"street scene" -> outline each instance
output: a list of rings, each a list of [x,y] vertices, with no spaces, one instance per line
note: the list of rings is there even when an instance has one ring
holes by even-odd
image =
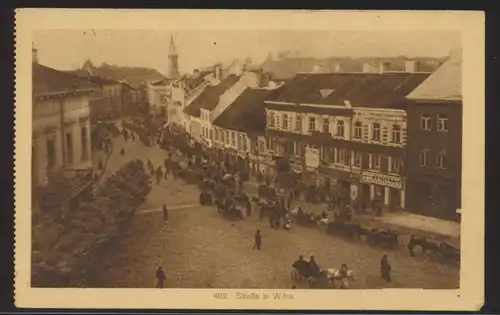
[[[165,32],[143,31],[55,30],[35,33],[33,39],[32,248],[31,286],[38,287],[112,288],[238,288],[303,289],[373,289],[392,288],[459,289],[462,146],[461,37],[453,32],[409,32],[403,36],[387,32],[339,32],[326,36],[320,32],[269,32],[179,31]],[[81,46],[77,56],[54,56],[53,46],[68,41]],[[123,40],[124,36],[152,46],[144,51],[134,50]],[[130,58],[114,58],[112,47],[119,45],[129,51]],[[341,48],[321,47],[322,38],[345,42]],[[257,48],[237,50],[230,43],[244,40]],[[148,49],[162,51],[161,56],[142,62]],[[362,42],[379,47],[366,53]],[[195,57],[191,51],[202,51],[209,56]],[[428,49],[422,47],[421,41],[429,41]]]

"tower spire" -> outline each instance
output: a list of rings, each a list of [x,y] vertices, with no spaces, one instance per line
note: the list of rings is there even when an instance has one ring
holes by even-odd
[[[173,79],[177,78],[179,77],[178,56],[173,37],[173,35],[171,35],[170,42],[170,46],[168,54],[168,78]]]
[[[177,51],[175,45],[173,37],[173,35],[171,35],[170,43],[169,54],[170,55],[177,55]]]

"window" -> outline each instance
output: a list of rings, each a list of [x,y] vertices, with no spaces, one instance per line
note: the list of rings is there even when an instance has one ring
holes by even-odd
[[[309,123],[308,128],[309,132],[312,132],[316,130],[316,121],[314,117],[310,117],[309,119]]]
[[[288,128],[291,130],[293,130],[293,115],[291,114],[289,115],[288,116]]]
[[[420,152],[420,163],[422,167],[428,167],[428,152],[430,152],[426,149],[425,149]]]
[[[354,128],[354,138],[361,139],[362,137],[362,123],[360,122],[356,122]]]
[[[237,148],[240,149],[242,148],[242,136],[238,134],[237,137]]]
[[[381,167],[381,155],[375,154],[373,156],[373,168],[376,169],[380,169]]]
[[[430,115],[426,114],[422,114],[421,119],[421,129],[424,130],[431,130],[431,119]]]
[[[82,154],[81,159],[82,161],[86,161],[88,158],[89,153],[88,150],[88,140],[87,127],[85,126],[81,126],[81,150]]]
[[[360,152],[355,152],[354,157],[354,166],[359,167],[361,166],[362,158],[362,153]]]
[[[442,169],[446,169],[447,156],[446,151],[441,151],[438,155],[438,168]]]
[[[271,127],[275,127],[275,116],[273,112],[269,112],[269,126]]]
[[[337,122],[337,136],[342,137],[344,136],[344,120],[343,122],[342,120]]]
[[[372,126],[372,140],[376,141],[380,141],[380,124],[378,123],[373,123]]]
[[[395,173],[399,172],[401,167],[401,160],[396,158],[392,158],[391,161],[391,171]]]
[[[345,163],[345,149],[338,149],[337,152],[337,161],[335,162],[340,163]]]
[[[213,140],[213,130],[211,129],[209,129],[209,139],[212,140]]]
[[[236,145],[236,136],[235,132],[231,132],[231,144],[234,148]]]
[[[301,156],[302,155],[303,145],[301,142],[295,142],[294,149],[294,155],[299,156]]]
[[[47,148],[47,167],[50,168],[54,167],[56,163],[55,146],[54,136],[52,135],[48,135],[50,136],[47,136],[46,144]]]
[[[295,125],[296,123],[295,129],[298,131],[302,131],[302,117],[299,115],[296,116]]]
[[[264,153],[265,151],[265,145],[264,141],[260,140],[258,142],[258,147],[259,153]]]
[[[395,124],[394,124],[392,128],[392,142],[395,143],[400,143],[401,141],[401,127],[399,125]]]
[[[276,128],[279,129],[281,128],[280,125],[281,127],[280,122],[280,117],[281,116],[277,115],[276,114],[275,119]]]
[[[328,118],[324,118],[326,119],[323,119],[323,132],[325,133],[329,133],[330,131],[329,132],[329,127],[330,123]]]
[[[67,133],[66,134],[66,151],[67,155],[66,160],[67,158],[67,163],[72,164],[74,160],[73,157],[73,139],[72,134],[73,133],[69,132]]]
[[[283,129],[286,130],[288,129],[288,116],[287,114],[283,114],[283,119],[282,117],[283,125]]]
[[[219,130],[217,129],[215,129],[215,140],[218,141],[219,141],[219,135],[220,137]]]
[[[225,137],[226,139],[225,143],[229,145],[230,143],[230,138],[229,131],[226,130],[225,133]]]
[[[440,115],[442,114],[438,115],[438,119],[437,126],[438,131],[444,131],[442,132],[448,131],[448,119],[446,115]]]
[[[326,147],[321,147],[321,151],[320,152],[321,156],[321,160],[323,161],[327,161],[329,159],[327,158],[328,148]]]
[[[378,185],[374,185],[375,191],[374,189],[375,195],[382,195],[382,186]]]
[[[242,136],[242,149],[245,151],[247,151],[248,147],[247,146],[247,140],[245,136]]]

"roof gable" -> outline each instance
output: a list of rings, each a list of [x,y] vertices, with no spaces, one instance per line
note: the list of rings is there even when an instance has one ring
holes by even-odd
[[[251,88],[247,87],[230,105],[226,110],[221,113],[213,122],[213,125],[226,129],[235,130],[242,132],[249,132],[262,133],[265,129],[265,118],[264,101],[267,95],[268,95],[274,91],[272,90],[257,88]]]
[[[462,62],[461,51],[459,51],[443,64],[430,76],[406,97],[409,99],[416,100],[435,100],[458,101],[462,100]]]
[[[205,109],[211,111],[216,107],[219,101],[220,96],[235,84],[239,80],[239,76],[232,74],[226,78],[217,85],[213,86],[207,86],[203,91],[189,106],[184,109],[184,113],[194,117],[200,117],[201,113],[200,109]]]

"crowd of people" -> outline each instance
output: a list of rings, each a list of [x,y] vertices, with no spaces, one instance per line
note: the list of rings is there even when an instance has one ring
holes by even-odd
[[[155,143],[168,152],[163,165],[154,165],[152,161],[148,160],[147,167],[157,184],[171,176],[175,178],[181,177],[185,179],[191,174],[200,188],[200,205],[215,205],[229,212],[239,212],[236,206],[243,205],[247,216],[251,216],[252,210],[250,199],[245,192],[243,182],[243,176],[240,177],[238,167],[227,161],[217,161],[202,148],[193,145],[189,136],[184,131],[172,126],[147,134],[138,134],[148,129],[144,125],[134,127],[127,126],[121,131],[125,141],[135,141],[136,137],[148,143]],[[267,198],[255,199],[260,218],[267,214],[270,228],[277,228],[290,229],[292,215],[298,218],[307,217],[313,219],[312,214],[306,213],[301,206],[292,209],[293,202],[301,197],[301,189],[287,189],[287,197],[278,197],[279,183],[269,176],[259,172],[257,176],[263,190],[271,191],[275,198],[268,198],[265,193],[261,195]],[[307,262],[302,255],[291,265],[305,278],[319,278],[322,272],[313,255]],[[387,282],[391,282],[391,266],[385,253],[381,259],[380,270],[382,279]],[[338,209],[344,201],[340,195],[335,194],[327,197],[329,204],[329,209]],[[163,288],[166,277],[163,269],[160,265],[156,270],[157,288]],[[255,231],[253,249],[262,250],[263,237],[260,230]],[[174,161],[172,152],[176,152],[186,161],[187,166],[183,167],[179,162]],[[346,264],[342,264],[339,270],[341,278],[347,275],[348,268]],[[168,221],[168,214],[167,205],[162,206],[163,221]],[[320,220],[329,217],[326,210],[319,216]],[[126,153],[122,149],[122,154]],[[309,197],[304,199],[308,201]]]

